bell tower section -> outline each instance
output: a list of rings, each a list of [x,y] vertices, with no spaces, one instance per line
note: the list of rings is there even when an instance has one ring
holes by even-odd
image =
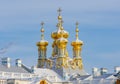
[[[72,67],[73,69],[78,68],[81,70],[83,69],[83,65],[82,60],[81,53],[83,42],[84,41],[79,40],[78,33],[79,31],[78,26],[78,22],[76,22],[76,40],[71,43],[71,44],[73,47],[73,61],[72,62],[73,66]]]
[[[45,39],[44,41],[44,26],[43,28],[44,23],[42,21],[41,26],[42,26],[41,31],[41,39],[38,43],[37,41],[38,53],[38,62],[37,66],[38,68],[42,68],[46,66],[47,57],[46,54],[48,43]]]

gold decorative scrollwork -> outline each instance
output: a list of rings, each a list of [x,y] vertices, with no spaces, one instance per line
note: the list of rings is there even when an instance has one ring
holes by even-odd
[[[53,64],[51,60],[49,59],[48,58],[46,67],[48,68],[52,68],[53,66]]]

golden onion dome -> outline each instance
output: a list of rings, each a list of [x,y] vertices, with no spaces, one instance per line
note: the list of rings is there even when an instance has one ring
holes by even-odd
[[[65,48],[67,43],[68,43],[68,40],[67,39],[63,37],[64,33],[63,28],[60,33],[61,34],[61,38],[57,39],[56,44],[57,42],[58,47],[60,47]]]
[[[68,40],[64,38],[61,38],[56,41],[56,42],[59,48],[65,48],[67,43],[68,43]]]
[[[47,46],[48,44],[48,42],[44,40],[41,40],[39,43],[38,41],[36,45],[39,46]]]
[[[74,41],[70,44],[73,46],[77,45],[80,46],[81,45],[82,46],[83,45],[83,41],[79,40],[75,40],[77,41]]]
[[[68,40],[64,38],[61,38],[57,40],[56,43],[59,44],[64,43],[68,43]]]
[[[52,32],[51,37],[54,39],[58,39],[62,37],[61,32],[61,30],[57,30],[59,31]],[[64,38],[68,38],[69,34],[67,31],[63,30],[63,36]]]
[[[68,38],[69,34],[67,31],[63,30],[63,36],[64,38]]]

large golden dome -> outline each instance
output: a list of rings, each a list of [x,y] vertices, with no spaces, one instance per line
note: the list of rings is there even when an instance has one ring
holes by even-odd
[[[58,39],[62,37],[61,33],[61,29],[56,30],[58,31],[52,32],[51,37],[54,39]],[[63,36],[64,38],[68,38],[69,34],[67,31],[63,30]]]

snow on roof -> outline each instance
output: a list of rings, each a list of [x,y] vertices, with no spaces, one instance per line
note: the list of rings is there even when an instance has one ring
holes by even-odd
[[[24,73],[31,73],[29,71],[22,67],[13,66],[9,67],[9,68],[3,65],[0,65],[0,71],[7,72],[11,72]]]
[[[93,78],[96,79],[106,79],[112,76],[114,77],[114,74],[106,74],[99,76]]]
[[[35,74],[38,74],[39,76],[40,77],[49,79],[51,81],[55,81],[55,80],[60,82],[61,81],[63,80],[61,76],[59,75],[53,70],[45,68],[38,68],[35,70]]]

